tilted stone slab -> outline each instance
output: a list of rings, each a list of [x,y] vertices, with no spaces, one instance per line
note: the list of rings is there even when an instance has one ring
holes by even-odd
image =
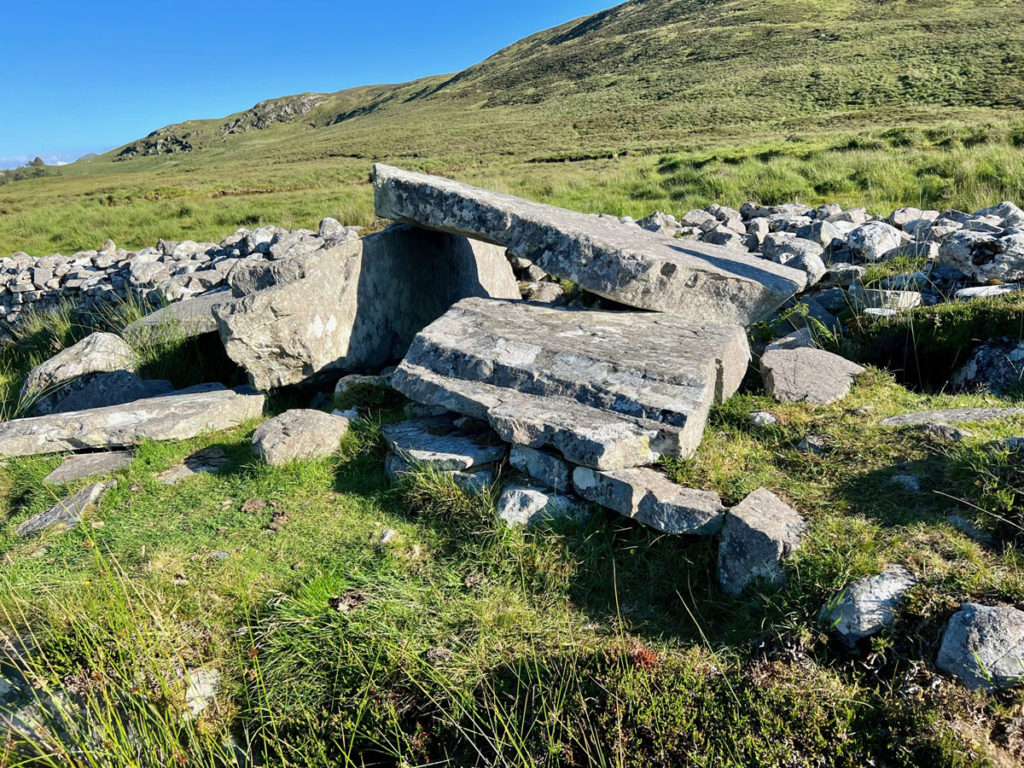
[[[189,439],[205,432],[234,428],[263,413],[264,395],[227,389],[219,385],[203,385],[193,389],[116,406],[0,422],[0,457],[8,457],[137,445],[144,440],[164,441]]]
[[[218,329],[214,308],[223,304],[234,304],[234,299],[231,291],[221,291],[205,294],[171,304],[155,311],[126,326],[124,332],[127,337],[138,335],[147,331],[157,333],[166,333],[169,338],[190,338],[208,333],[216,333]]]
[[[960,409],[935,410],[904,414],[888,418],[880,422],[885,426],[922,426],[932,424],[950,425],[968,423],[979,423],[1015,417],[1024,417],[1024,408],[958,408]]]
[[[215,309],[221,337],[229,357],[246,369],[254,386],[262,390],[313,380],[331,373],[380,368],[404,355],[415,334],[460,299],[468,296],[519,297],[518,287],[503,251],[492,245],[452,235],[399,226],[356,240],[287,260],[253,266],[231,280],[234,292],[255,291]]]
[[[126,450],[74,455],[67,457],[62,464],[43,479],[44,483],[54,485],[65,484],[83,478],[117,471],[129,465],[134,459],[134,451]]]
[[[24,521],[16,530],[16,534],[20,537],[26,537],[56,525],[68,527],[79,522],[85,510],[98,503],[106,491],[111,487],[114,483],[95,483],[59,501],[48,509]]]
[[[582,497],[660,531],[673,534],[710,535],[718,533],[722,527],[725,508],[717,494],[708,491],[686,488],[675,483],[654,470],[642,468],[605,472],[599,472],[583,467],[577,467],[573,474],[573,486]]]
[[[572,281],[588,291],[628,305],[714,322],[750,324],[770,314],[806,284],[806,273],[726,247],[670,238],[635,227],[623,226],[619,221],[550,206],[448,180],[378,164],[374,166],[375,203],[377,215],[437,230],[474,237],[505,246],[513,256],[529,259],[546,272]]]
[[[503,439],[536,448],[555,447],[571,462],[599,469],[616,469],[649,464],[662,455],[691,455],[700,443],[710,405],[735,393],[751,359],[745,333],[740,326],[695,323],[665,314],[582,311],[504,301],[466,298],[418,334],[392,379],[392,385],[411,399],[487,420]]]

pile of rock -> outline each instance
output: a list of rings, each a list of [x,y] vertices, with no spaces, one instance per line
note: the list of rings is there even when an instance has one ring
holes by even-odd
[[[323,249],[359,236],[360,227],[342,227],[335,219],[322,220],[318,233],[307,230],[290,230],[269,226],[252,230],[240,229],[219,243],[160,241],[155,246],[136,251],[125,251],[109,240],[98,250],[82,251],[67,257],[60,254],[37,258],[18,252],[0,260],[0,316],[8,327],[17,327],[23,313],[28,309],[43,310],[55,307],[63,300],[72,301],[81,313],[98,312],[105,306],[116,301],[139,296],[152,301],[177,301],[224,287],[233,268],[241,262],[281,260]]]

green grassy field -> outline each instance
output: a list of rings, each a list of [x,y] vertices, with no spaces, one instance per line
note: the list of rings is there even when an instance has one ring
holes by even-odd
[[[871,368],[847,399],[830,407],[774,404],[752,378],[739,396],[715,408],[698,455],[661,467],[680,484],[717,491],[728,505],[762,485],[780,494],[809,519],[809,542],[787,566],[788,585],[729,598],[716,587],[714,541],[662,535],[601,511],[585,525],[510,532],[495,520],[492,495],[469,496],[430,474],[395,487],[384,476],[379,424],[401,417],[403,402],[387,392],[359,390],[339,405],[373,405],[333,457],[274,469],[258,464],[248,447],[254,425],[177,444],[145,444],[100,505],[75,528],[23,541],[12,531],[63,493],[40,483],[61,457],[14,459],[0,467],[0,650],[28,643],[34,697],[69,690],[88,714],[86,727],[54,717],[27,744],[0,741],[0,768],[11,766],[608,766],[1010,766],[1024,762],[1024,691],[975,695],[936,673],[933,663],[944,624],[963,600],[1021,604],[1022,469],[1004,439],[1024,432],[1021,418],[976,427],[957,445],[879,424],[885,416],[924,408],[1019,404],[1020,397],[935,394],[934,382],[981,333],[1020,334],[1021,300],[1017,297],[927,309],[864,329],[851,324],[853,346],[864,360],[901,367],[892,350],[919,350],[931,366],[903,386],[881,368]],[[972,210],[1007,199],[1024,202],[1024,4],[1016,1],[639,0],[519,42],[461,74],[331,94],[300,119],[252,127],[264,110],[170,126],[160,136],[194,150],[147,156],[147,139],[29,180],[0,184],[0,253],[68,254],[113,240],[132,249],[167,239],[219,240],[239,226],[313,227],[325,215],[349,224],[375,225],[369,171],[377,159],[576,209],[641,217],[656,209],[677,213],[710,203],[838,202],[882,213],[903,205]],[[895,627],[847,651],[817,622],[818,609],[845,585],[892,562],[906,563],[920,578]],[[89,332],[65,312],[35,318],[0,354],[0,399],[6,418],[18,414],[17,390],[27,369]],[[237,376],[221,355],[169,335],[140,342],[145,374],[185,384]],[[208,446],[222,446],[232,461],[222,470],[166,487],[154,475]],[[222,677],[216,704],[194,719],[184,715],[185,670],[212,666]],[[993,538],[981,544],[950,523],[955,512]],[[829,448],[821,456],[797,450],[808,433],[823,436]],[[117,330],[142,309],[124,306],[99,327]],[[921,492],[912,494],[890,479],[907,473],[921,477]],[[275,392],[267,412],[308,403]],[[751,426],[754,409],[776,414],[775,428]]]

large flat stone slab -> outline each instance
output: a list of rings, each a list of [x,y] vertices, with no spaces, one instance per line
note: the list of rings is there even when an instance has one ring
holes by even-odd
[[[579,311],[508,301],[465,299],[419,334],[392,378],[392,385],[411,399],[486,420],[505,441],[537,448],[552,447],[573,463],[600,469],[618,469],[654,463],[661,455],[688,456],[700,444],[710,405],[735,393],[750,361],[746,337],[742,327],[693,323],[665,314]]]
[[[263,413],[264,395],[227,389],[220,385],[204,385],[169,395],[139,400],[123,405],[0,422],[0,458],[112,447],[118,448],[136,445],[145,440],[185,440],[206,432],[233,428]]]
[[[312,380],[333,373],[378,369],[402,357],[416,333],[446,311],[453,303],[468,296],[519,297],[518,286],[502,249],[463,237],[398,225],[358,240],[283,261],[255,265],[231,280],[235,293],[254,291],[232,303],[215,308],[220,334],[229,357],[246,369],[254,386],[269,389]]]
[[[478,238],[504,246],[515,256],[528,259],[546,272],[572,281],[591,292],[637,308],[655,310],[712,322],[750,324],[770,314],[807,283],[804,272],[752,256],[743,251],[699,242],[677,240],[605,218],[550,206],[448,180],[377,164],[373,169],[377,215],[436,230]]]

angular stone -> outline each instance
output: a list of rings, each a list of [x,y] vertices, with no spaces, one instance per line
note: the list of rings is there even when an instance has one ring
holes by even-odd
[[[598,472],[586,467],[577,467],[573,473],[573,484],[577,492],[584,498],[633,519],[642,524],[670,534],[714,535],[721,529],[725,510],[719,497],[713,492],[686,488],[673,483],[663,475],[653,470],[642,468]]]
[[[526,474],[539,483],[560,492],[566,492],[572,490],[572,468],[570,464],[554,454],[520,445],[513,445],[509,457],[510,464],[516,469]]]
[[[389,448],[402,459],[415,466],[428,466],[441,471],[452,470],[462,471],[503,460],[508,449],[488,432],[469,432],[458,429],[447,415],[399,422],[381,427],[381,433]]]
[[[224,304],[232,304],[234,299],[230,291],[218,291],[170,304],[126,326],[124,332],[129,338],[145,330],[150,331],[157,329],[171,338],[190,338],[207,333],[215,333],[218,329],[214,308]]]
[[[48,413],[57,403],[51,401],[62,386],[92,374],[123,370],[134,371],[138,362],[138,356],[125,341],[114,334],[97,332],[66,348],[32,370],[22,386],[20,396],[22,403],[33,402],[40,413]]]
[[[337,449],[341,438],[349,431],[350,423],[346,418],[308,409],[293,409],[285,412],[265,422],[256,429],[252,438],[253,452],[266,463],[273,466],[282,466],[293,461],[331,456]]]
[[[129,465],[134,459],[134,451],[126,450],[84,454],[68,456],[59,467],[42,479],[45,484],[56,485],[67,484],[79,479],[96,475],[105,474],[117,471]]]
[[[876,576],[859,579],[839,594],[834,602],[823,606],[820,615],[820,621],[838,633],[845,644],[851,647],[864,638],[872,635],[894,623],[897,610],[907,591],[916,584],[916,579],[907,569],[899,565],[891,565]]]
[[[776,586],[785,582],[782,560],[800,547],[807,525],[797,512],[768,490],[761,488],[748,495],[740,504],[730,510],[725,521],[718,559],[718,581],[728,594],[738,595],[755,580],[760,579]]]
[[[25,537],[39,532],[55,525],[61,525],[68,527],[78,523],[86,509],[98,503],[106,491],[111,487],[113,483],[95,483],[68,497],[58,502],[47,510],[36,515],[21,523],[15,533],[20,537]]]
[[[766,352],[761,359],[761,372],[767,392],[779,402],[804,402],[821,405],[828,404],[847,396],[855,378],[865,371],[862,367],[830,352],[803,347],[789,350],[778,349]]]
[[[883,259],[887,254],[900,246],[903,242],[903,236],[900,231],[882,221],[870,221],[853,230],[848,237],[848,246],[855,254],[868,261],[875,262]]]
[[[975,299],[992,298],[1024,290],[1024,284],[1018,283],[1013,284],[1004,284],[985,286],[979,286],[961,289],[956,291],[954,295],[957,300],[964,301]]]
[[[937,665],[945,671],[958,677],[968,688],[989,691],[1010,687],[1024,679],[1024,612],[1011,607],[990,607],[966,602],[947,624],[937,659]]]
[[[854,286],[848,292],[852,305],[858,308],[872,308],[902,310],[922,306],[922,296],[920,292],[914,291],[870,289]]]
[[[189,439],[205,432],[232,428],[263,414],[264,395],[226,389],[219,385],[204,385],[173,394],[141,400],[125,405],[0,422],[0,456],[7,457],[136,445],[144,440],[180,440]]]
[[[748,325],[766,316],[806,285],[804,273],[769,262],[735,249],[673,239],[594,216],[549,206],[443,179],[377,164],[373,169],[377,215],[443,231],[476,237],[505,246],[512,255],[529,259],[546,272],[571,281],[593,293],[634,307],[662,311],[705,321]]]
[[[259,289],[230,306],[222,305],[216,309],[221,337],[229,356],[246,369],[255,387],[266,389],[302,382],[335,372],[379,368],[402,357],[417,332],[442,314],[451,304],[470,295],[519,299],[518,287],[502,249],[461,237],[400,226],[307,255],[267,264],[259,277],[250,276]]]
[[[967,423],[981,423],[1000,419],[1024,416],[1024,408],[958,408],[960,409],[934,410],[899,415],[884,419],[881,423],[885,426],[916,426],[934,424],[953,425]]]
[[[952,374],[949,381],[953,388],[972,391],[982,391],[1000,395],[1019,388],[1024,380],[1024,342],[996,339],[981,345],[973,351],[967,361]]]
[[[698,325],[669,315],[579,311],[520,303],[466,299],[418,335],[392,379],[394,387],[412,399],[489,421],[503,439],[533,447],[554,446],[574,463],[608,469],[651,463],[662,453],[687,456],[699,445],[710,404],[735,392],[746,371],[749,354],[745,333],[737,326]]]
[[[510,527],[525,526],[533,526],[543,522],[570,519],[581,522],[589,516],[589,507],[575,497],[559,494],[528,486],[510,486],[504,490],[497,504],[497,516]]]

